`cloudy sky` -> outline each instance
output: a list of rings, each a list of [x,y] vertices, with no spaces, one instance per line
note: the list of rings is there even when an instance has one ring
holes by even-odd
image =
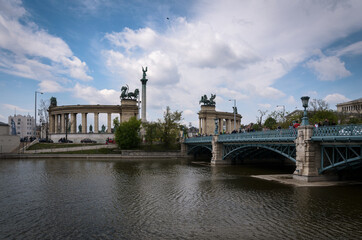
[[[222,0],[195,1],[189,0],[116,1],[108,0],[34,0],[30,1],[12,0],[0,0],[0,121],[7,122],[7,117],[13,113],[34,115],[34,91],[43,91],[37,98],[46,100],[53,96],[57,98],[59,105],[88,104],[120,104],[120,88],[127,84],[133,89],[141,88],[142,66],[148,66],[147,101],[147,120],[160,119],[167,105],[173,110],[183,111],[184,122],[198,126],[199,99],[203,95],[217,94],[216,107],[219,111],[232,111],[233,102],[228,99],[236,99],[238,110],[243,116],[242,123],[255,122],[259,109],[268,111],[281,110],[284,105],[286,112],[301,108],[300,97],[304,95],[327,101],[334,110],[336,103],[362,98],[362,1],[274,0]]]

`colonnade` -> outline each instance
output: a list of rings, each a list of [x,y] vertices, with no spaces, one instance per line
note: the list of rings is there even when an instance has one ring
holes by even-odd
[[[66,131],[67,123],[70,124],[70,129],[69,133],[77,133],[77,114],[81,114],[82,133],[87,133],[88,126],[87,121],[87,116],[89,112],[73,113],[75,112],[71,113],[67,113],[49,114],[49,133],[65,133]],[[99,133],[99,116],[100,112],[94,112],[94,124],[93,133]],[[106,132],[111,133],[112,116],[112,112],[107,112],[107,128]],[[119,118],[120,120],[121,118],[121,113]]]
[[[219,133],[223,132],[224,130],[224,125],[225,127],[225,133],[230,133],[234,130],[238,131],[240,124],[240,120],[236,119],[235,130],[234,127],[234,119],[232,118],[216,118],[218,122],[218,128]],[[215,127],[215,119],[211,119],[206,117],[199,117],[199,133],[202,134],[210,134],[210,131],[206,130],[209,128],[214,129]]]

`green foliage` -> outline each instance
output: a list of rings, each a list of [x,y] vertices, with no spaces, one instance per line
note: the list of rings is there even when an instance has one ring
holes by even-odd
[[[91,124],[89,127],[89,132],[93,132],[93,126]]]
[[[317,110],[319,111],[309,113],[309,123],[312,125],[317,122],[317,123],[322,122],[322,123],[326,120],[324,119],[328,119],[328,120],[330,124],[334,122],[335,123],[337,123],[338,119],[337,114],[331,110]]]
[[[145,137],[146,143],[152,145],[154,141],[155,142],[160,140],[161,136],[162,129],[161,124],[160,122],[150,122],[146,123],[143,123],[142,125],[145,130]]]
[[[272,129],[276,129],[277,127],[277,121],[272,117],[268,117],[265,121],[264,126],[272,130]]]
[[[355,117],[349,119],[349,124],[357,124],[362,123],[362,119],[358,118],[353,118]]]
[[[262,127],[258,124],[254,124],[252,127],[253,130],[257,131],[261,131],[262,129]]]
[[[171,112],[170,108],[171,107],[167,106],[164,116],[163,122],[162,123],[159,119],[159,123],[161,127],[161,141],[165,146],[167,148],[175,144],[176,144],[178,136],[179,136],[180,128],[180,122],[182,118],[182,112],[174,111],[176,112]]]
[[[115,136],[115,140],[117,144],[120,149],[133,149],[138,147],[140,143],[140,139],[139,134],[141,124],[141,120],[137,120],[137,118],[135,117],[131,117],[128,121],[120,123],[119,125],[115,124]]]
[[[78,127],[78,132],[81,133],[82,131],[82,125],[80,123]]]

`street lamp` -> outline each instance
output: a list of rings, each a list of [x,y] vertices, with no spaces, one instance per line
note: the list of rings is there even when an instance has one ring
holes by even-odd
[[[37,118],[36,119],[37,113],[37,93],[43,94],[43,92],[41,92],[35,91],[35,136],[36,138],[36,134],[37,124],[36,126],[37,122],[36,120]]]
[[[304,116],[303,116],[301,125],[304,126],[309,125],[308,117],[307,116],[307,112],[306,108],[308,107],[308,102],[310,98],[309,96],[304,96],[302,97],[301,97],[303,108],[304,106]]]
[[[237,111],[236,106],[236,99],[229,99],[229,101],[234,101],[233,114],[234,112],[234,130],[236,130],[236,115]]]

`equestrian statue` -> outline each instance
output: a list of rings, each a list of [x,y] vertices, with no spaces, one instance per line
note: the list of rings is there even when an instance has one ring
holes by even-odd
[[[201,96],[201,100],[199,102],[200,105],[202,103],[207,106],[212,106],[216,105],[215,101],[213,100],[216,98],[216,94],[211,94],[211,95],[210,99],[208,99],[206,94],[203,96]]]

